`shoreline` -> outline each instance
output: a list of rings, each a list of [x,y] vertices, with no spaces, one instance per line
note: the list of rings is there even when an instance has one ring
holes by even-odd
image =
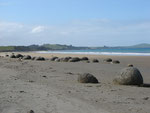
[[[68,52],[64,53],[65,52],[50,52],[50,53],[43,51],[45,52],[41,51],[43,52],[32,51],[28,51],[30,52],[0,52],[1,57],[2,56],[5,56],[7,53],[9,55],[13,53],[16,54],[20,53],[21,54],[27,55],[27,54],[35,56],[33,55],[51,56],[49,55],[54,56],[85,56],[94,57],[92,56],[99,57],[150,57],[150,52],[149,54],[148,52],[149,55],[138,55],[138,52],[136,55],[132,54],[134,55],[129,55],[133,53],[125,54],[127,53],[123,54],[116,54],[118,53],[114,54],[89,54],[85,52],[86,53],[82,52],[78,53],[75,53],[71,52],[73,53]],[[140,54],[142,54],[141,52]]]
[[[133,53],[129,52],[72,52],[58,51],[35,51],[35,53],[51,54],[73,54],[77,55],[75,54],[82,55],[101,55],[116,56],[150,56],[150,53],[135,53],[131,52]]]

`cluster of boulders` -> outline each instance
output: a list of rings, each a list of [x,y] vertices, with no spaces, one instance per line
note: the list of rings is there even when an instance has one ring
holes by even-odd
[[[14,54],[9,55],[11,56],[7,55],[6,56],[6,57],[15,58],[17,58],[23,60],[31,60],[44,61],[46,59],[43,57],[32,57],[29,55],[15,54],[17,55]]]
[[[55,56],[50,59],[51,61],[62,62],[75,62],[86,61],[88,64],[90,61],[88,57],[81,57],[83,58],[75,57],[66,57],[60,58]],[[93,59],[92,61],[93,63],[97,63],[100,61],[97,59]]]
[[[121,62],[118,60],[112,60],[111,58],[107,58],[103,60],[105,62],[115,64],[119,64]]]

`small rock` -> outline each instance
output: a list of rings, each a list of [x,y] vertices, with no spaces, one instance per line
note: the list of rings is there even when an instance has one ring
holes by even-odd
[[[111,58],[107,58],[102,61],[106,62],[112,62],[112,59]]]
[[[23,57],[23,60],[29,60],[33,58],[29,55],[27,55]]]
[[[23,55],[22,54],[18,54],[17,53],[16,58],[23,58]]]
[[[82,57],[81,60],[89,60],[88,57]]]
[[[54,61],[55,61],[55,59],[59,58],[57,57],[53,57],[49,60]]]
[[[60,58],[57,58],[53,61],[60,62]]]
[[[36,57],[36,59],[34,60],[41,61],[45,61],[45,58],[43,57]]]
[[[5,55],[5,57],[9,57],[9,55]]]
[[[121,62],[117,60],[113,60],[112,63],[113,64],[119,64]]]
[[[36,58],[37,57],[32,57],[31,60],[35,60]]]
[[[97,63],[100,62],[96,59],[93,59],[92,61],[93,63]]]
[[[16,57],[13,53],[11,56],[10,54],[10,58],[16,58]]]
[[[68,60],[70,61],[67,62],[79,62],[80,60],[80,58],[76,57],[74,57]]]

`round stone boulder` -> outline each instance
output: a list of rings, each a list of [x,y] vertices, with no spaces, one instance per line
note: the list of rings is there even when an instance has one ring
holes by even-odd
[[[5,57],[9,57],[9,55],[5,55]]]
[[[85,59],[86,61],[89,60],[88,57],[83,57],[80,59],[84,61]]]
[[[17,53],[16,58],[23,58],[23,55],[22,54],[18,54]]]
[[[67,62],[79,62],[80,60],[80,58],[76,57],[74,57],[68,60],[70,61]]]
[[[11,56],[10,54],[10,58],[16,58],[16,57],[13,53]]]
[[[45,61],[45,58],[43,57],[36,57],[35,60],[40,61]]]
[[[137,68],[132,67],[128,67],[123,69],[122,69],[118,75],[119,76],[115,76],[117,77],[112,81],[116,84],[125,85],[139,85],[143,84],[143,78],[140,72]]]
[[[60,62],[60,58],[57,58],[53,61]]]
[[[119,64],[121,62],[117,60],[113,60],[112,63],[113,64]]]
[[[58,57],[53,57],[49,60],[54,61],[56,60],[54,59],[58,59]]]
[[[32,57],[31,60],[35,60],[36,58],[37,57]]]
[[[83,83],[98,83],[98,82],[97,78],[92,75],[93,74],[87,73],[82,74],[78,75],[78,82]]]
[[[33,58],[29,55],[27,55],[23,57],[23,60],[29,60]]]
[[[111,58],[107,58],[102,61],[106,62],[112,62],[112,59]]]
[[[94,63],[98,63],[100,61],[97,59],[93,59],[92,62]]]
[[[60,58],[60,62],[68,62],[70,58],[71,60],[71,57],[70,57],[63,57],[65,58]]]

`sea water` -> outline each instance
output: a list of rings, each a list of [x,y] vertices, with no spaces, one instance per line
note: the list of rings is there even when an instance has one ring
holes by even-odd
[[[106,48],[104,49],[94,49],[78,50],[63,50],[43,51],[37,52],[40,53],[55,53],[70,54],[86,54],[101,55],[119,55],[123,56],[121,55],[126,56],[150,56],[150,48]]]

